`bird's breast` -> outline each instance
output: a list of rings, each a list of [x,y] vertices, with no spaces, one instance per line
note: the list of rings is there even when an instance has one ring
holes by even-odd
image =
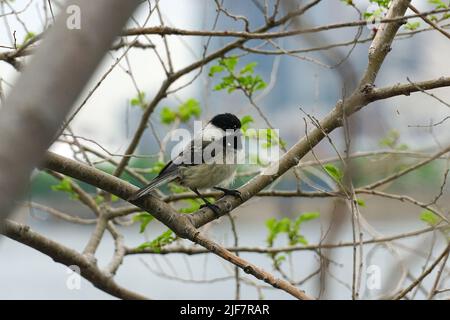
[[[189,188],[200,188],[198,189],[210,188],[216,186],[220,186],[224,187],[230,184],[233,180],[237,169],[237,165],[231,164],[199,164],[201,165],[189,166],[180,168],[180,176],[181,184]]]

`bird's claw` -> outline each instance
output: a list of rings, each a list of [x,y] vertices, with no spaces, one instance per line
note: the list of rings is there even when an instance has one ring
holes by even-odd
[[[238,197],[242,202],[243,200],[242,195],[240,191],[235,189],[230,189],[215,187],[215,189],[223,192],[224,194],[223,196],[229,195],[231,196]]]
[[[206,203],[200,206],[200,208],[202,208],[206,207],[210,209],[218,216],[220,216],[220,209],[217,205],[209,203]]]

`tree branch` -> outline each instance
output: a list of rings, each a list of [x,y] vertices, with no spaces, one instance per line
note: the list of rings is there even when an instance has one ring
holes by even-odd
[[[157,219],[163,223],[176,233],[179,237],[186,238],[203,246],[219,256],[241,268],[246,272],[279,288],[300,299],[312,299],[294,286],[286,281],[276,278],[270,274],[233,254],[222,247],[201,235],[192,223],[188,215],[178,213],[172,207],[156,197],[151,196],[131,202],[135,205],[150,213]],[[48,152],[43,166],[50,169],[72,177],[98,187],[123,199],[127,199],[139,189],[118,178],[82,163]]]
[[[286,31],[272,32],[264,32],[258,31],[254,32],[244,31],[229,31],[189,30],[164,26],[159,26],[140,28],[134,28],[128,29],[123,32],[123,36],[152,35],[158,35],[163,36],[167,35],[190,36],[213,37],[237,37],[245,39],[274,39],[279,38],[319,32],[333,30],[350,27],[358,27],[367,25],[371,23],[369,20],[361,20],[355,21],[332,24],[306,29],[298,29]],[[422,13],[418,12],[412,15],[381,19],[380,23],[388,24],[391,23],[398,23],[403,24],[407,19],[421,17],[421,19],[424,15],[442,13],[450,11],[447,7],[443,9],[432,10]]]
[[[30,63],[25,69],[11,91],[0,111],[0,221],[11,211],[22,192],[32,170],[42,158],[45,151],[50,145],[60,125],[74,102],[112,42],[140,1],[103,0],[93,1],[76,0],[65,4],[77,6],[82,12],[80,29],[68,29],[65,7],[54,26],[48,33]],[[83,55],[78,49],[83,46]]]
[[[0,232],[12,239],[35,249],[50,257],[56,262],[69,266],[75,265],[79,267],[81,271],[81,276],[92,283],[96,287],[116,297],[123,299],[148,299],[140,294],[130,291],[116,284],[111,276],[101,271],[99,268],[83,255],[72,249],[64,246],[33,231],[28,227],[6,219],[0,229]]]

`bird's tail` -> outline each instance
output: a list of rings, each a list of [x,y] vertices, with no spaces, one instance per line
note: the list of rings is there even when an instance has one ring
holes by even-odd
[[[177,174],[176,172],[172,172],[172,173],[159,176],[158,176],[151,181],[148,185],[142,188],[135,193],[129,198],[128,197],[128,201],[135,201],[151,192],[154,189],[167,182],[169,182],[177,178]]]

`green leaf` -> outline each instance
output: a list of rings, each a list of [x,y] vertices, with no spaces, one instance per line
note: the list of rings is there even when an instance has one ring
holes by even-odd
[[[179,209],[179,212],[182,213],[192,213],[200,209],[200,207],[203,203],[201,200],[197,199],[186,199],[185,202],[186,202],[190,205],[188,207],[184,207]],[[209,197],[208,200],[210,199]]]
[[[119,199],[119,197],[113,194],[111,196],[111,201],[113,202],[117,202]]]
[[[444,9],[448,7],[448,6],[444,1],[440,0],[428,0],[429,3],[432,4],[436,5],[435,9]]]
[[[364,14],[363,15],[366,20],[371,20],[379,18],[381,18],[383,14],[384,10],[385,9],[379,8],[371,12],[364,12]]]
[[[284,262],[286,259],[286,255],[278,254],[273,257],[275,267],[279,268],[281,266],[282,262]]]
[[[173,111],[168,107],[164,107],[161,111],[160,114],[160,118],[162,123],[166,124],[170,124],[174,122],[176,118],[176,113]]]
[[[79,197],[77,193],[73,190],[72,185],[72,181],[70,178],[66,177],[64,177],[58,184],[50,186],[53,191],[58,191],[65,192],[69,194],[70,194],[71,199],[79,199]]]
[[[428,15],[428,16],[427,18],[432,21],[434,22],[438,22],[438,17],[435,15]]]
[[[137,96],[131,99],[130,104],[133,106],[139,106],[143,108],[145,108],[145,92],[140,91],[137,95]]]
[[[189,189],[178,185],[174,183],[169,183],[169,186],[170,192],[175,193],[182,193],[188,191]]]
[[[25,36],[23,41],[22,44],[23,45],[25,44],[36,36],[36,34],[35,33],[30,31],[31,32],[28,32]]]
[[[286,217],[279,220],[272,218],[266,220],[266,226],[268,233],[266,240],[269,247],[272,247],[276,238],[281,234],[286,234],[289,241],[289,245],[302,244],[306,244],[308,243],[305,237],[300,234],[300,227],[303,222],[312,220],[317,218],[321,215],[317,212],[307,212],[300,215],[294,222],[290,219]]]
[[[365,201],[363,199],[357,198],[356,200],[357,204],[361,207],[366,207]]]
[[[239,73],[241,74],[250,73],[254,73],[254,67],[256,67],[257,63],[258,62],[252,62],[248,64],[241,69]]]
[[[267,87],[267,84],[261,79],[255,86],[254,91],[262,90],[263,89]]]
[[[384,8],[388,8],[390,4],[391,0],[368,0],[372,3],[373,3],[377,4],[380,7]]]
[[[420,219],[428,224],[428,225],[433,226],[437,225],[442,219],[439,217],[434,213],[428,210],[423,210],[420,215]]]
[[[282,218],[279,222],[278,220],[277,231],[278,233],[287,232],[290,230],[291,220],[288,218]]]
[[[298,217],[296,221],[299,221],[300,224],[306,221],[310,221],[316,219],[320,217],[320,213],[318,212],[305,212]]]
[[[291,245],[297,244],[299,243],[304,245],[308,245],[308,242],[306,238],[302,235],[298,235],[296,239],[295,238],[295,243],[294,243]]]
[[[254,120],[250,115],[246,115],[240,119],[241,125],[241,130],[245,133],[247,130],[249,126]]]
[[[224,58],[219,60],[219,64],[225,67],[228,71],[233,72],[238,62],[239,58],[236,56],[229,56],[231,57]]]
[[[258,138],[261,140],[266,140],[266,143],[264,143],[263,142],[262,147],[267,148],[271,147],[273,143],[274,145],[279,144],[279,142],[280,140],[276,131],[270,128],[266,129],[264,129],[258,130]]]
[[[178,117],[179,115],[181,122],[185,122],[189,121],[191,117],[199,117],[201,113],[201,108],[199,102],[195,99],[191,98],[179,106],[178,111]]]
[[[156,174],[160,173],[163,168],[164,168],[166,164],[165,163],[161,161],[156,161],[149,170],[148,172],[151,173],[156,173]]]
[[[386,135],[386,136],[381,139],[380,138],[379,145],[382,147],[387,147],[396,150],[400,151],[404,151],[409,149],[408,145],[404,144],[405,143],[399,144],[400,136],[400,134],[398,130],[392,129]]]
[[[364,19],[367,20],[372,17],[372,12],[364,12],[363,15]]]
[[[132,222],[138,222],[141,224],[140,227],[140,233],[143,233],[148,225],[154,218],[152,215],[146,212],[142,212],[134,216],[132,220],[134,221]]]
[[[61,191],[70,192],[72,191],[71,180],[70,178],[66,177],[65,177],[58,184],[51,186],[51,189],[54,191]]]
[[[324,168],[329,175],[337,182],[339,182],[342,180],[343,176],[343,175],[342,171],[332,164],[326,164],[325,166],[324,164]]]
[[[380,138],[379,145],[382,147],[388,147],[394,149],[397,144],[400,137],[400,133],[397,130],[393,129],[386,134],[386,136],[381,139]]]
[[[276,218],[270,218],[266,220],[265,224],[267,228],[268,228],[270,232],[271,231],[274,229],[276,222],[277,221]]]
[[[266,227],[268,230],[268,235],[266,241],[267,242],[269,247],[273,247],[273,243],[279,232],[277,230],[278,223],[276,219],[275,218],[271,218],[267,220],[266,221]]]
[[[215,65],[211,67],[209,72],[208,75],[209,77],[213,77],[215,74],[223,72],[225,70],[224,66],[220,65]]]
[[[105,201],[103,200],[105,200],[103,196],[99,195],[96,195],[95,197],[95,201],[97,205],[99,205]]]
[[[173,236],[173,232],[169,229],[155,239],[151,241],[147,242],[145,242],[138,247],[139,250],[142,250],[146,248],[150,248],[154,250],[156,252],[160,252],[162,247],[171,243],[175,240],[175,237]]]
[[[418,22],[409,22],[404,25],[405,29],[413,31],[414,30],[415,30],[420,27],[420,22],[416,21]]]
[[[228,74],[221,78],[221,82],[212,88],[216,91],[225,90],[229,93],[231,93],[238,89],[244,91],[246,95],[252,95],[255,91],[263,89],[267,86],[263,79],[259,75],[253,76],[254,69],[257,64],[256,62],[251,62],[246,65],[236,74],[234,71],[239,60],[235,55],[231,57],[223,58],[218,60],[218,65],[213,66],[210,68],[209,77],[227,70]]]

